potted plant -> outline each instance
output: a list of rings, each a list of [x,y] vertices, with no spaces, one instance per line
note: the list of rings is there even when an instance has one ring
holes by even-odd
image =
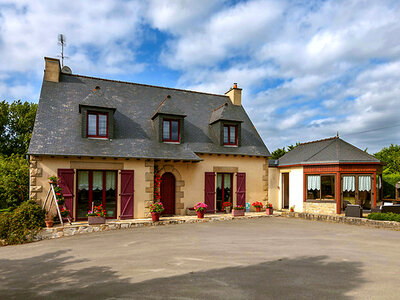
[[[60,209],[60,213],[63,218],[67,218],[70,214],[70,211],[65,207],[61,207]]]
[[[99,206],[93,206],[93,209],[89,211],[87,215],[88,217],[88,223],[89,225],[100,224],[104,224],[106,220],[105,215],[106,217],[106,211],[104,210],[102,205],[97,205]]]
[[[204,218],[205,210],[207,209],[207,205],[204,203],[201,202],[197,203],[194,207],[195,211],[196,210],[198,218]]]
[[[232,203],[230,202],[223,202],[223,205],[222,206],[226,213],[230,213],[232,208]]]
[[[53,216],[50,212],[46,212],[45,217],[45,219],[46,227],[49,228],[53,227]]]
[[[65,198],[62,196],[58,197],[56,199],[58,205],[61,206],[65,204]]]
[[[295,206],[296,205],[294,205],[290,207],[290,212],[294,212]]]
[[[57,185],[59,184],[59,178],[56,176],[52,176],[48,178],[50,184]]]
[[[267,203],[266,206],[266,214],[268,215],[272,215],[273,213],[273,207],[271,203]]]
[[[261,209],[263,206],[262,202],[254,202],[253,201],[252,206],[256,208],[256,212],[261,212]]]
[[[235,216],[244,216],[245,214],[245,207],[241,205],[237,206],[234,206],[233,208],[232,215]]]
[[[155,222],[159,221],[160,214],[164,211],[164,208],[162,203],[157,201],[158,202],[151,203],[149,207],[152,217],[152,221]]]

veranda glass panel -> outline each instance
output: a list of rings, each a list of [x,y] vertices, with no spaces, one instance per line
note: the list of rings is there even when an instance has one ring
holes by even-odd
[[[343,176],[342,181],[343,204],[343,206],[344,210],[345,209],[347,205],[356,203],[355,183],[356,182],[355,177],[356,176]]]
[[[93,171],[93,175],[92,194],[92,206],[97,206],[103,204],[103,172],[101,171]]]
[[[163,121],[163,139],[165,140],[169,140],[170,138],[170,122],[168,121]]]
[[[88,117],[88,135],[97,135],[96,129],[97,123],[97,115],[89,114]]]
[[[228,128],[226,125],[224,128],[224,142],[226,145],[229,141],[228,136]]]
[[[99,136],[107,136],[107,116],[105,115],[99,115]]]
[[[307,178],[307,199],[311,200],[315,200],[320,199],[320,176],[318,175],[308,175]]]
[[[114,171],[106,171],[106,199],[105,203],[106,216],[109,217],[116,217],[116,172]]]
[[[235,144],[236,142],[236,130],[235,126],[231,126],[229,127],[230,131],[230,144]]]
[[[370,209],[371,207],[371,176],[366,175],[368,176],[358,176],[358,178],[359,204],[365,209]]]
[[[88,211],[89,205],[89,171],[78,171],[78,182],[77,203],[77,217],[78,219],[85,218]]]
[[[177,121],[171,121],[171,139],[175,141],[178,141],[179,139],[179,122]]]
[[[321,200],[334,200],[335,198],[335,176],[333,175],[321,175]]]

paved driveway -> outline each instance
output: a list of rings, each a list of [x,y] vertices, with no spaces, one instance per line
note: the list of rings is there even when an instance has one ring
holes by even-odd
[[[0,247],[0,299],[117,299],[121,298],[130,299],[400,299],[400,232],[345,225],[284,218],[264,218],[252,220],[240,220],[212,223],[175,225],[133,229],[84,235],[17,246]]]

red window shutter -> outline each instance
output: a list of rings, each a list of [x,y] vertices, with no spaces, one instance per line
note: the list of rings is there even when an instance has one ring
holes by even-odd
[[[132,170],[123,170],[120,172],[121,176],[121,195],[120,193],[121,199],[121,210],[120,219],[132,219],[133,217],[134,205],[134,171]]]
[[[240,205],[245,206],[246,202],[246,173],[237,173],[237,190],[236,195],[237,199],[237,203],[238,207]]]
[[[205,204],[207,205],[207,209],[206,212],[210,213],[214,213],[215,211],[215,173],[213,172],[205,172]]]
[[[72,169],[58,169],[58,176],[60,180],[60,186],[62,190],[63,195],[65,199],[65,204],[66,208],[70,211],[70,216],[72,219],[73,213],[73,201],[74,193],[73,195],[74,189],[74,170]]]

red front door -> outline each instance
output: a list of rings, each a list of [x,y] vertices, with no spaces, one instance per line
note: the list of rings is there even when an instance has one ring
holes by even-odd
[[[161,178],[161,188],[160,186],[161,202],[162,202],[164,207],[164,211],[163,214],[168,215],[174,215],[175,213],[175,178],[173,174],[171,173],[164,173]]]

